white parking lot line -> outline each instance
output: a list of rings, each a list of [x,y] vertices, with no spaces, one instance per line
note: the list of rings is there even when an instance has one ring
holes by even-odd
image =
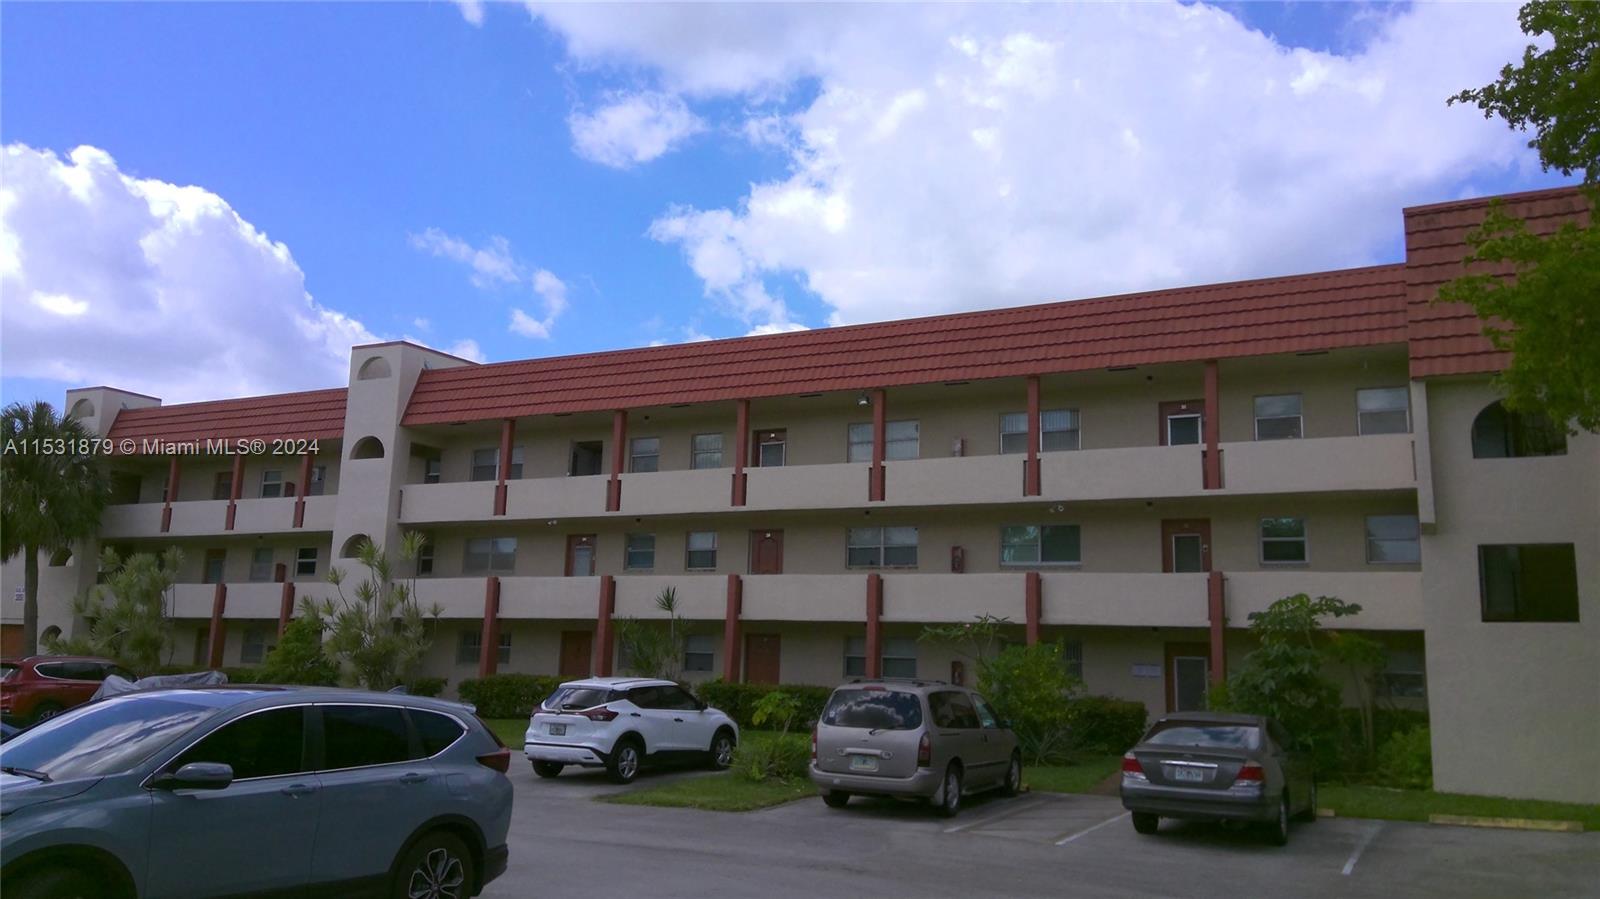
[[[1128,818],[1131,813],[1125,812],[1121,814],[1062,838],[1056,841],[1055,845],[1060,846],[1071,842],[1085,835],[1115,822]]]
[[[1351,874],[1363,852],[1383,827],[1383,822],[1378,822],[1371,827],[1360,840],[1345,864],[1341,873],[1347,876]]]
[[[1023,800],[1007,810],[981,818],[975,818],[944,829],[943,833],[953,833],[1005,819],[1040,805],[1040,800]]]

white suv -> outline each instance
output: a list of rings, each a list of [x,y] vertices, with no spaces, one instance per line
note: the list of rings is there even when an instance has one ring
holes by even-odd
[[[525,736],[524,751],[538,776],[553,779],[568,765],[606,768],[614,782],[629,783],[637,775],[642,763],[682,759],[704,759],[717,768],[729,767],[739,737],[738,726],[727,714],[705,705],[673,681],[638,678],[609,677],[584,679],[563,684],[532,714]]]

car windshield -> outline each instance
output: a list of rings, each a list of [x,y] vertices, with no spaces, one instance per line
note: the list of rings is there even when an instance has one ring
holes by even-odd
[[[1217,724],[1174,724],[1160,725],[1143,742],[1156,745],[1172,745],[1205,748],[1220,748],[1254,750],[1259,748],[1261,743],[1260,729],[1253,725]]]
[[[917,694],[888,690],[851,689],[835,691],[829,701],[822,718],[823,723],[830,726],[884,730],[906,730],[918,728],[922,722],[921,702]]]
[[[32,727],[0,746],[0,765],[41,772],[56,780],[123,773],[149,758],[153,753],[218,711],[214,705],[163,698],[143,698],[136,701],[106,701],[84,706]]]
[[[0,666],[0,681],[6,680],[12,677],[20,668],[14,664],[5,664]]]
[[[574,687],[564,686],[559,688],[542,704],[545,709],[564,709],[575,710],[592,708],[609,700],[611,692],[608,688],[578,686]]]

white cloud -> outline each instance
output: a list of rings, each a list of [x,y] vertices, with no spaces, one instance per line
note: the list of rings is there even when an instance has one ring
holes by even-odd
[[[0,307],[0,374],[84,384],[108,384],[159,396],[171,402],[326,387],[346,382],[350,345],[378,339],[361,322],[317,303],[305,290],[304,277],[287,247],[271,240],[209,190],[124,175],[108,152],[84,145],[62,158],[53,152],[11,143],[0,158],[0,291],[8,298]]]
[[[689,109],[682,99],[668,94],[647,92],[610,97],[607,103],[591,113],[573,112],[568,121],[576,152],[586,159],[616,168],[627,168],[650,161],[668,152],[705,128],[705,123]]]
[[[1536,166],[1521,137],[1470,108],[1444,106],[1451,92],[1489,82],[1523,47],[1514,6],[1419,4],[1370,23],[1371,39],[1349,56],[1286,48],[1214,7],[1178,4],[979,6],[646,5],[619,17],[613,8],[575,5],[536,6],[535,13],[563,38],[573,65],[619,69],[686,97],[737,99],[748,112],[729,129],[790,156],[786,174],[752,185],[737,203],[721,208],[671,207],[651,225],[650,236],[678,247],[714,302],[750,326],[789,327],[795,318],[774,285],[794,280],[826,304],[829,323],[846,323],[1354,265],[1393,257],[1403,205],[1450,198],[1470,180]]]
[[[757,336],[810,330],[806,325],[791,322],[784,324],[761,324],[748,331],[745,336]]]
[[[467,338],[456,342],[443,349],[446,353],[481,363],[486,362],[487,358],[477,342],[473,339]]]
[[[485,13],[483,0],[454,0],[464,20],[474,26],[480,26],[484,23]]]
[[[475,286],[485,289],[499,284],[515,284],[523,279],[523,268],[512,256],[508,240],[501,236],[492,236],[484,247],[475,247],[436,228],[429,228],[420,234],[409,234],[409,243],[416,249],[469,266],[472,271],[471,280]]]

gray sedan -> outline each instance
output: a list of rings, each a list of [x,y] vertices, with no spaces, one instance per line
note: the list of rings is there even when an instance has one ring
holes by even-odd
[[[1276,721],[1257,715],[1197,712],[1170,714],[1156,721],[1137,745],[1123,757],[1121,789],[1122,805],[1131,811],[1134,828],[1141,834],[1155,834],[1161,817],[1192,820],[1256,822],[1267,825],[1270,839],[1277,846],[1287,842],[1290,817],[1298,815],[1304,820],[1314,820],[1316,813],[1316,786],[1310,761],[1291,749],[1291,738]]]

